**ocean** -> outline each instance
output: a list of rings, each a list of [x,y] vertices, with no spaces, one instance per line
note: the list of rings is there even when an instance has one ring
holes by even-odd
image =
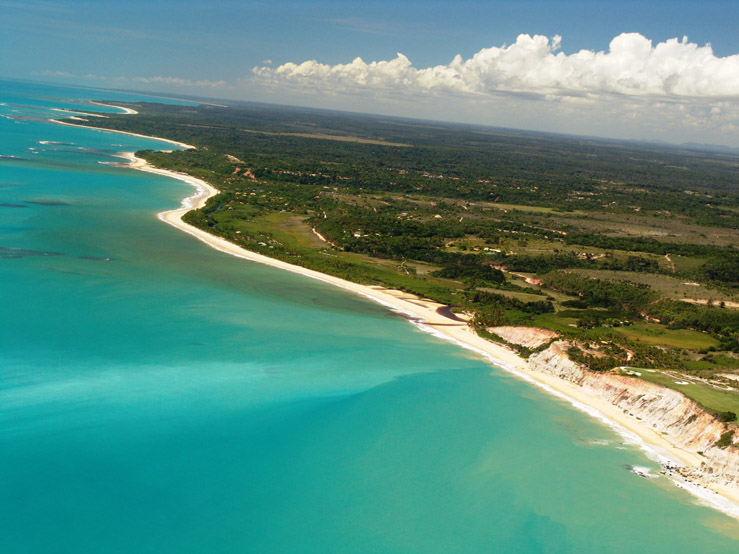
[[[119,111],[89,101],[175,101],[117,92],[0,81],[0,551],[4,553],[281,553],[727,553],[738,547],[739,522],[700,503],[659,474],[659,465],[609,427],[463,349],[425,333],[397,313],[321,282],[221,254],[156,219],[156,212],[176,207],[193,189],[178,180],[113,166],[117,152],[172,148],[165,141],[52,124],[61,109],[102,113]],[[634,465],[650,470],[653,479],[634,474]]]

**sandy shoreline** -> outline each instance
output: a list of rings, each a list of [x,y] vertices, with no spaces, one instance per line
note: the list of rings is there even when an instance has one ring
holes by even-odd
[[[123,110],[125,114],[130,115],[135,115],[139,113],[136,110],[116,105],[100,103],[101,102],[90,101],[91,104],[106,107],[112,107]]]
[[[79,125],[58,120],[54,119],[49,120],[56,124],[81,127],[114,133],[123,134],[137,137],[157,140],[170,143],[184,149],[195,149],[195,146],[185,143],[169,139],[158,137],[154,137],[137,133],[104,128],[84,125]],[[117,108],[123,110],[125,114],[132,115],[139,113],[135,110],[120,106],[95,102],[90,103],[101,106]],[[75,112],[63,110],[56,110],[68,113],[77,113],[94,117],[107,117],[100,114],[94,114],[82,112]],[[127,159],[131,159],[130,153],[125,153]]]
[[[422,330],[475,352],[496,366],[516,375],[554,395],[614,428],[629,442],[638,446],[663,465],[677,465],[698,468],[703,460],[698,454],[679,447],[609,403],[589,395],[577,386],[562,379],[533,370],[525,359],[521,358],[512,350],[481,338],[463,322],[456,321],[439,312],[444,305],[400,291],[358,284],[252,252],[181,221],[182,216],[190,210],[202,207],[208,199],[219,191],[206,182],[188,175],[155,168],[132,153],[123,153],[124,157],[131,161],[130,168],[175,178],[196,187],[196,193],[184,199],[180,208],[159,213],[158,218],[168,224],[187,233],[215,249],[234,256],[313,278],[358,294],[406,315]],[[692,493],[705,503],[739,519],[739,491],[718,486],[704,487],[674,475],[676,484]]]
[[[130,132],[85,125],[80,125],[54,119],[49,120],[56,124],[96,130],[119,134],[123,134],[142,138],[151,139],[167,142],[184,149],[194,149],[197,147],[185,143],[169,139],[162,138]]]

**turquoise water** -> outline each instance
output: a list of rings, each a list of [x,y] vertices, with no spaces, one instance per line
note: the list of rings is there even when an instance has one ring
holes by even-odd
[[[452,345],[425,334],[385,309],[319,282],[225,256],[156,220],[156,212],[176,206],[192,190],[178,181],[106,165],[118,151],[171,147],[159,141],[48,124],[52,107],[105,111],[87,100],[147,99],[109,92],[0,82],[0,173],[0,551],[4,553],[560,553],[710,553],[736,550],[739,523],[702,505],[663,478],[643,479],[627,470],[632,465],[659,467],[605,426]]]

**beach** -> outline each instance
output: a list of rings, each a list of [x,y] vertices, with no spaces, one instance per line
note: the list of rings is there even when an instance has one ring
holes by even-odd
[[[584,375],[564,357],[568,348],[561,338],[551,338],[522,363],[526,369],[574,382],[580,393],[595,395],[689,450],[703,450],[715,474],[660,465],[656,450],[625,429],[619,434],[602,414],[515,370],[519,339],[532,349],[546,336],[535,328],[490,328],[514,351],[498,350],[497,357],[449,336],[464,331],[465,313],[403,293],[343,283],[244,252],[229,256],[156,217],[161,211],[199,206],[218,189],[202,211],[223,205],[228,177],[157,162],[148,152],[180,150],[156,135],[200,145],[192,135],[127,128],[148,138],[50,124],[50,119],[108,127],[109,118],[78,122],[50,108],[123,112],[91,105],[101,91],[11,82],[0,99],[0,156],[4,173],[0,187],[0,278],[5,292],[0,384],[1,470],[3,551],[9,554],[64,551],[79,553],[156,551],[165,554],[253,551],[265,554],[300,553],[319,545],[324,554],[422,552],[426,554],[512,552],[535,554],[546,552],[720,554],[733,551],[739,538],[739,521],[671,482],[682,474],[694,481],[697,496],[710,494],[699,485],[711,481],[739,486],[739,456],[711,446],[720,425],[691,407],[681,393],[617,371]],[[108,91],[101,102],[138,108],[156,98]],[[237,245],[299,266],[307,262],[223,233]],[[140,157],[177,173],[133,169],[120,152],[141,152]],[[304,222],[299,229],[317,248],[323,246]],[[195,221],[198,210],[181,218],[211,233],[216,231]],[[731,465],[718,466],[722,453],[730,457]],[[175,156],[200,158],[195,150]]]
[[[153,139],[164,141],[184,149],[193,149],[196,147],[185,143],[173,140],[145,135],[131,132],[115,130],[85,125],[84,128],[92,129],[109,133],[115,133],[149,139],[155,138]],[[52,119],[51,121],[56,124],[76,127],[80,127],[80,125],[63,121]],[[136,114],[137,112],[128,108],[97,103],[99,105],[104,106],[115,107],[125,111],[128,114]],[[87,114],[83,112],[73,111],[75,112],[69,111],[66,113],[71,113],[87,115],[100,117],[99,115],[91,114]],[[84,119],[71,115],[70,119],[85,121]],[[63,110],[55,110],[59,112]]]
[[[614,428],[629,442],[637,445],[664,467],[677,466],[699,468],[703,460],[699,453],[686,450],[613,405],[589,394],[580,387],[562,379],[535,370],[529,362],[507,347],[493,343],[479,336],[461,318],[448,316],[447,306],[402,291],[358,284],[252,252],[182,221],[182,216],[190,210],[202,207],[208,199],[220,191],[205,181],[185,174],[156,168],[128,151],[120,155],[130,161],[129,168],[171,177],[195,186],[196,193],[184,199],[180,208],[159,213],[160,220],[194,237],[212,248],[236,257],[309,277],[355,293],[403,314],[422,330],[444,340],[452,342],[483,357],[494,365],[545,390]],[[713,507],[739,519],[739,491],[732,488],[713,485],[708,488],[676,475],[669,474],[673,481]]]
[[[93,101],[89,102],[94,105],[110,107],[112,107],[123,110],[124,113],[128,115],[135,115],[139,113],[136,110],[117,105],[106,104],[98,102]]]

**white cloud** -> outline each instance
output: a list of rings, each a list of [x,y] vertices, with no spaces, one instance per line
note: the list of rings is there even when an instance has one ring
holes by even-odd
[[[624,33],[614,38],[606,52],[585,50],[569,54],[560,51],[562,37],[520,35],[514,44],[482,49],[467,60],[458,55],[445,65],[417,69],[403,53],[390,60],[366,62],[359,57],[346,64],[329,65],[312,60],[273,67],[253,67],[251,80],[238,82],[240,88],[266,91],[264,97],[279,101],[348,110],[477,123],[526,129],[627,138],[730,143],[739,147],[739,55],[716,57],[710,45],[700,46],[683,39],[672,39],[656,44],[638,33]]]
[[[739,98],[739,55],[721,58],[715,56],[710,45],[702,46],[683,40],[673,39],[653,45],[650,40],[637,33],[624,33],[612,39],[608,52],[581,51],[569,55],[559,52],[562,37],[519,35],[515,43],[507,46],[482,49],[467,60],[458,55],[448,64],[425,68],[415,68],[407,57],[399,53],[393,60],[365,62],[359,57],[346,64],[330,65],[311,60],[297,64],[290,62],[275,68],[262,66],[253,69],[254,76],[264,84],[295,84],[324,90],[343,91],[357,90],[414,93],[450,92],[476,95],[533,94],[551,98],[555,97],[608,95],[645,96],[681,99]]]

